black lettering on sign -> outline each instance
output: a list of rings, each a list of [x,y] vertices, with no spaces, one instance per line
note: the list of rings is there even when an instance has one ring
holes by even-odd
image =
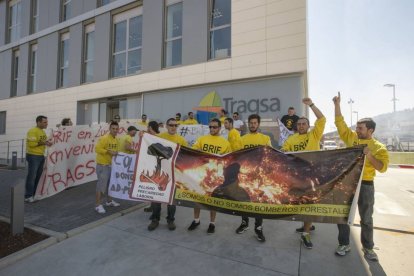
[[[216,146],[208,144],[203,144],[202,150],[205,152],[216,154],[221,152],[222,147],[218,146]]]

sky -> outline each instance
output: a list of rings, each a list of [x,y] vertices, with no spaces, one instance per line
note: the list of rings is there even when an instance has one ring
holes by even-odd
[[[371,117],[393,111],[393,87],[383,87],[388,83],[395,84],[396,101],[396,110],[413,109],[414,103],[414,0],[308,0],[308,92],[313,101],[327,118],[325,132],[330,132],[336,130],[334,123],[334,108],[332,100],[339,90],[341,94],[341,108],[346,122],[350,125],[351,115],[349,100],[353,100],[352,110],[358,112],[358,118]],[[357,114],[353,113],[353,125],[357,119]],[[314,115],[310,114],[311,121],[315,119]]]

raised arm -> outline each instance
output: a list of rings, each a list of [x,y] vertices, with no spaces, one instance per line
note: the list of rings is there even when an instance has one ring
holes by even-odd
[[[309,106],[312,111],[313,111],[317,119],[323,118],[324,116],[322,112],[318,109],[310,98],[304,98],[302,101],[304,104]]]

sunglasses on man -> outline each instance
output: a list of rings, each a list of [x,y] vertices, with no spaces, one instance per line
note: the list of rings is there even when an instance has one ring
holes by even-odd
[[[168,124],[169,127],[178,127],[178,124]]]
[[[218,129],[220,127],[218,126],[209,126],[210,129]]]

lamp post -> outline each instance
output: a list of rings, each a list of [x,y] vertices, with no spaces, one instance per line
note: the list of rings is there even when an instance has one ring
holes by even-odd
[[[356,122],[358,122],[359,118],[358,117],[358,111],[353,111],[353,113],[356,113],[356,118],[357,118]]]
[[[353,113],[352,109],[352,105],[354,102],[351,97],[348,102],[349,105],[350,103],[351,116],[351,120],[350,125],[352,129],[352,113]]]
[[[393,111],[395,114],[396,110],[396,102],[397,100],[395,96],[395,84],[385,84],[384,87],[392,87],[393,89],[393,99],[390,101],[393,101]]]

